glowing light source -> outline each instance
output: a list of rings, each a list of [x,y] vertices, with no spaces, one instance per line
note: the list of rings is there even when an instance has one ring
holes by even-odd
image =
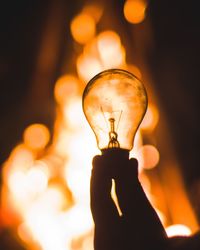
[[[145,17],[145,15],[146,5],[147,5],[145,0],[127,0],[124,5],[124,15],[127,21],[134,24],[137,24],[143,21]]]
[[[18,200],[23,200],[27,193],[25,182],[26,182],[25,173],[22,171],[15,171],[14,173],[10,174],[8,181],[8,184],[9,188],[14,195],[14,197]]]
[[[30,167],[33,163],[34,159],[34,154],[23,144],[19,144],[21,145],[16,146],[11,153],[11,154],[8,160],[4,166],[3,171],[3,178],[6,182],[10,177],[11,175],[17,171],[23,171],[29,169]]]
[[[112,31],[108,30],[110,31],[105,31],[99,34],[99,35],[97,38],[97,46],[99,53],[101,61],[105,69],[109,67],[110,68],[114,68],[119,67],[123,65],[125,61],[125,51],[123,47],[121,45],[121,41],[119,36],[116,32]]]
[[[85,6],[82,12],[90,16],[94,19],[96,23],[99,22],[100,19],[103,13],[103,7],[96,3],[92,3],[94,4],[89,4]]]
[[[159,218],[163,225],[166,225],[167,219],[164,213],[157,208],[156,209],[156,204],[154,204],[155,207],[154,208]]]
[[[64,194],[61,191],[58,185],[53,185],[48,188],[48,189],[43,195],[40,205],[42,205],[43,209],[45,207],[51,209],[56,212],[57,210],[57,212],[63,208],[65,200]]]
[[[159,153],[157,149],[152,145],[143,145],[139,150],[137,154],[137,158],[139,162],[139,166],[140,168],[149,169],[153,168],[158,164],[159,160]]]
[[[145,193],[149,193],[151,190],[151,183],[147,176],[142,172],[140,172],[138,177],[140,182],[142,186],[145,191]]]
[[[71,100],[65,108],[65,112],[64,110],[66,120],[68,124],[73,129],[80,128],[81,125],[83,120],[84,120],[83,117],[81,106],[81,99],[79,98],[75,98]]]
[[[34,159],[34,156],[32,152],[23,144],[20,144],[14,148],[9,158],[9,159],[13,166],[23,169],[24,167],[24,169],[31,165]]]
[[[23,241],[27,242],[31,242],[32,240],[32,236],[28,227],[25,223],[23,223],[19,225],[18,228],[17,233],[18,231],[18,235]]]
[[[97,46],[97,39],[96,37],[93,39],[84,46],[83,55],[86,57],[93,57],[97,59],[98,60],[100,60],[99,53]]]
[[[141,124],[141,129],[151,131],[155,128],[158,122],[159,118],[159,113],[157,108],[154,104],[150,103],[148,107],[147,111]]]
[[[20,210],[22,210],[26,209],[33,200],[39,195],[43,192],[44,192],[47,187],[48,179],[46,175],[41,169],[33,167],[26,171],[21,170],[17,170],[10,174],[10,175],[8,179],[8,186],[13,195],[13,200],[16,205],[16,207],[20,208]]]
[[[100,62],[96,57],[89,55],[81,55],[77,60],[77,70],[79,75],[82,80],[86,82],[89,81],[92,77],[98,73],[103,70],[103,68]]]
[[[32,167],[27,173],[26,181],[27,181],[30,191],[32,191],[32,193],[38,193],[42,192],[47,188],[48,180],[47,175],[42,171],[43,170],[38,168]]]
[[[76,95],[78,91],[78,87],[80,84],[80,82],[75,76],[71,75],[62,75],[56,82],[54,92],[55,98],[58,103],[58,104],[63,105],[69,100],[70,96],[72,96]]]
[[[139,79],[142,79],[142,74],[139,68],[135,65],[131,64],[131,66],[129,63],[128,67],[128,71],[129,71],[133,74]]]
[[[29,126],[25,129],[23,136],[25,145],[26,145],[32,149],[35,150],[39,150],[44,149],[47,144],[48,144],[50,137],[50,133],[48,129],[45,125],[41,124],[33,124]]]
[[[168,236],[168,237],[179,236],[188,236],[192,234],[192,233],[191,229],[184,225],[180,224],[174,224],[176,225],[172,225],[168,227],[165,229]]]
[[[94,37],[96,28],[94,19],[89,15],[86,14],[86,13],[82,13],[78,15],[72,20],[72,21],[70,26],[72,35],[73,37],[78,43],[83,44],[87,43],[90,40]]]
[[[133,141],[137,130],[146,111],[147,105],[147,97],[145,89],[142,83],[130,73],[126,71],[117,69],[110,69],[102,72],[93,78],[86,87],[83,94],[83,110],[88,122],[95,133],[99,149],[103,150],[109,148],[120,148],[128,150],[131,150],[133,146]]]

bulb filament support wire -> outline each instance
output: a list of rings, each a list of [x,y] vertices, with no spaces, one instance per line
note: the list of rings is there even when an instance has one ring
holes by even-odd
[[[120,148],[120,145],[117,139],[118,135],[115,131],[115,119],[113,118],[111,118],[109,119],[110,125],[109,139],[108,148]]]

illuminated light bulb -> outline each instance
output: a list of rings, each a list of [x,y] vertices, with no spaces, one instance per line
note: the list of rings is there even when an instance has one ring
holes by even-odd
[[[137,24],[143,21],[145,17],[145,11],[147,6],[146,1],[142,0],[127,0],[124,5],[124,15],[127,21],[134,24]]]
[[[83,95],[83,110],[87,120],[91,127],[96,137],[98,148],[104,153],[106,149],[122,149],[128,151],[132,150],[135,134],[143,118],[147,108],[147,96],[146,91],[142,83],[133,75],[127,71],[119,69],[109,69],[100,73],[90,80],[85,89]]]

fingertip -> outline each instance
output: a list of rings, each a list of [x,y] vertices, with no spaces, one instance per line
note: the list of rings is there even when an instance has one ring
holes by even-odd
[[[135,158],[130,158],[130,160],[129,160],[131,164],[132,165],[136,167],[138,166],[138,160]]]
[[[135,175],[138,175],[138,160],[135,158],[131,158],[129,161],[130,166],[132,170],[134,170]]]
[[[94,156],[94,157],[92,161],[93,170],[95,168],[98,168],[103,165],[103,159],[101,155],[98,155]]]
[[[93,166],[92,171],[92,175],[98,177],[98,178],[102,178],[102,177],[107,179],[107,178],[111,179],[112,177],[112,163],[111,165],[109,159],[108,159],[103,155],[96,155],[93,159],[92,164]]]
[[[92,171],[93,175],[98,176],[98,177],[104,175],[105,169],[104,171],[105,167],[105,164],[103,160],[103,157],[101,155],[97,155],[95,156],[94,157],[92,163],[93,169],[92,167]]]
[[[134,167],[134,168],[138,168],[138,160],[135,158],[131,158],[129,161],[130,165]]]
[[[92,165],[97,165],[99,163],[101,156],[99,155],[95,155],[97,156],[94,156],[92,161]]]

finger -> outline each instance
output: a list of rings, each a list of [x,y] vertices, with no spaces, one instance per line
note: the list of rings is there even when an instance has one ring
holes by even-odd
[[[95,226],[107,227],[116,223],[116,222],[119,218],[119,215],[115,205],[111,197],[111,193],[112,181],[111,173],[109,168],[109,164],[105,157],[101,156],[96,156],[93,160],[93,168],[91,178],[90,192],[91,196],[91,209],[93,217],[95,224]]]

